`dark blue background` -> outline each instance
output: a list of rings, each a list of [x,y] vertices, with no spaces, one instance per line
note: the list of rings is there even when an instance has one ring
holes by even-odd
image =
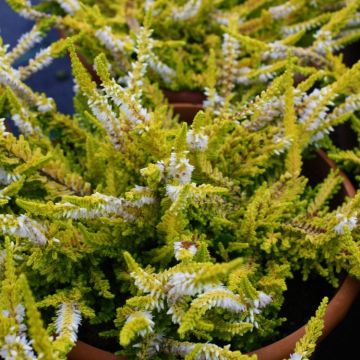
[[[73,112],[72,98],[73,94],[73,85],[69,58],[65,56],[62,58],[55,59],[51,65],[41,70],[27,79],[26,82],[33,90],[40,92],[44,92],[49,96],[54,98],[60,111],[69,114]],[[5,0],[0,0],[0,34],[5,44],[9,44],[11,48],[15,46],[18,40],[22,34],[29,31],[33,27],[33,22],[25,19],[16,14],[9,6]],[[16,66],[26,64],[29,58],[33,57],[40,49],[46,47],[58,38],[57,32],[53,29],[43,40],[40,44],[37,45],[15,63]]]

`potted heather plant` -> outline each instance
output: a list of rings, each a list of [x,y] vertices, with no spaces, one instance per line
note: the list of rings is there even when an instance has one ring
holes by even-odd
[[[300,269],[305,276],[317,271],[335,285],[339,282],[337,274],[341,269],[358,278],[360,264],[357,249],[358,233],[357,224],[358,195],[331,211],[327,203],[343,181],[338,172],[332,171],[320,186],[313,188],[302,174],[302,153],[326,142],[329,129],[354,113],[346,105],[349,97],[358,92],[359,64],[348,70],[340,65],[339,59],[329,56],[337,66],[330,72],[312,70],[301,83],[294,83],[295,74],[302,68],[290,54],[283,70],[263,92],[234,93],[233,101],[216,101],[216,72],[209,78],[209,93],[205,110],[197,114],[190,128],[178,122],[166,102],[162,102],[159,87],[144,76],[150,49],[145,27],[139,34],[136,59],[131,66],[130,80],[125,87],[117,83],[109,71],[109,63],[103,53],[96,57],[95,68],[102,85],[100,90],[77,56],[72,40],[62,41],[58,51],[69,49],[76,83],[76,114],[72,117],[57,112],[53,101],[33,91],[22,80],[23,69],[15,70],[6,47],[1,47],[0,78],[0,113],[5,118],[12,118],[22,134],[17,138],[1,126],[1,211],[2,256],[5,270],[1,288],[1,357],[9,357],[19,353],[24,358],[38,357],[53,359],[64,358],[75,344],[81,316],[84,327],[119,340],[114,350],[129,358],[190,358],[254,359],[257,355],[245,354],[263,344],[282,321],[279,315],[287,280]],[[320,305],[316,318],[309,322],[306,335],[283,356],[295,360],[309,358],[321,333],[327,300]],[[37,58],[28,67],[35,71],[44,63]],[[43,311],[44,326],[37,308]],[[209,70],[215,66],[211,56]]]

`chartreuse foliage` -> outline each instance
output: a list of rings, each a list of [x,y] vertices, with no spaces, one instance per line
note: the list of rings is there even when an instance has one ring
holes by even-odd
[[[316,344],[316,340],[321,336],[324,326],[324,317],[328,300],[327,298],[324,298],[316,312],[315,316],[311,318],[305,327],[305,334],[297,343],[295,347],[295,352],[290,356],[290,360],[304,359],[309,359],[313,353],[315,349]]]
[[[29,2],[21,0],[7,0],[14,10],[24,17],[35,21],[36,25],[22,42],[21,48],[27,48],[32,41],[37,42],[40,35],[35,36],[40,30],[43,34],[52,25],[67,35],[82,35],[78,45],[88,62],[92,63],[99,51],[106,52],[112,64],[112,71],[118,76],[122,76],[125,83],[132,80],[126,77],[128,71],[135,72],[140,69],[133,68],[132,60],[137,49],[137,39],[148,38],[146,47],[154,51],[142,58],[147,64],[149,75],[164,86],[171,89],[198,88],[206,88],[208,80],[203,71],[208,55],[213,49],[223,70],[222,87],[219,97],[224,97],[236,86],[248,89],[250,84],[260,88],[285,67],[287,54],[290,49],[299,59],[299,69],[306,74],[311,71],[310,64],[322,69],[329,65],[325,53],[330,50],[337,51],[360,37],[359,22],[359,1],[319,0],[315,1],[305,0],[248,0],[244,1],[178,0],[171,1],[155,0],[116,1],[106,0],[57,0],[42,2],[38,5],[31,6]],[[27,70],[31,71],[40,60],[36,59]],[[152,31],[142,32],[142,26],[151,27]]]
[[[71,311],[67,315],[62,314],[62,309],[59,310],[59,315],[56,326],[56,337],[51,336],[50,331],[44,327],[38,307],[29,287],[28,282],[24,274],[18,276],[15,266],[15,244],[10,242],[7,237],[5,247],[6,257],[4,263],[4,277],[1,283],[0,290],[1,297],[0,306],[1,313],[0,314],[0,354],[2,358],[7,359],[14,358],[23,360],[36,359],[40,358],[48,360],[65,359],[66,355],[73,345],[76,338],[76,333],[79,322],[74,321],[75,314]],[[72,303],[65,306],[73,307]]]
[[[76,2],[47,2],[31,9],[27,2],[10,1],[15,9],[40,20],[29,37],[41,34],[54,22],[82,32],[52,45],[22,69],[13,69],[13,61],[30,47],[21,41],[16,52],[0,46],[0,114],[2,118],[0,130],[0,228],[1,266],[5,266],[1,302],[0,343],[4,352],[11,346],[21,347],[35,356],[48,353],[55,358],[63,358],[74,344],[81,316],[88,326],[100,326],[105,335],[116,335],[119,351],[130,358],[255,359],[244,353],[259,346],[283,322],[277,314],[283,302],[287,279],[300,270],[305,278],[312,272],[320,274],[336,285],[338,272],[344,270],[360,278],[359,231],[356,225],[360,194],[333,209],[329,202],[340,187],[341,176],[333,170],[320,185],[312,186],[303,174],[303,154],[314,152],[318,146],[331,146],[328,135],[332,128],[350,117],[356,118],[360,64],[347,69],[340,57],[330,53],[332,41],[342,38],[344,29],[356,19],[357,2],[351,1],[323,13],[323,1],[317,7],[305,1],[278,2],[248,1],[236,6],[242,19],[230,16],[232,3],[201,2],[200,11],[218,6],[225,18],[226,33],[222,56],[215,46],[202,74],[207,97],[203,110],[197,114],[191,126],[177,121],[147,69],[165,51],[164,42],[151,40],[150,23],[158,33],[157,25],[180,22],[173,31],[181,31],[183,19],[174,19],[167,1],[146,2],[151,9],[145,24],[125,47],[134,59],[120,57],[125,63],[122,77],[118,82],[112,54],[99,53],[95,59],[96,83],[76,54],[77,38],[86,46],[104,19],[96,7],[83,6],[65,17],[60,7],[76,6]],[[53,100],[32,90],[23,80],[64,50],[69,51],[75,80],[74,117],[57,112]],[[316,319],[309,322],[307,334],[294,351],[308,356],[320,332],[323,303]],[[263,62],[275,47],[280,46],[282,53],[262,69]],[[321,31],[308,47],[304,32],[319,27]],[[19,136],[8,133],[4,122],[11,118],[19,131]],[[241,79],[242,91],[238,91],[238,67],[252,67]],[[301,26],[279,45],[280,32]],[[286,13],[271,31],[267,27],[279,12]],[[134,1],[134,17],[143,20],[138,3]],[[191,22],[199,27],[205,19],[200,13]],[[223,56],[233,63],[218,67],[216,62]],[[173,59],[175,49],[168,43],[166,48]],[[42,324],[38,310],[47,307]],[[115,2],[115,10],[124,7],[126,2]],[[317,17],[309,19],[308,5]],[[236,54],[239,42],[244,55]],[[26,320],[15,312],[26,312]],[[219,25],[215,37],[223,31]],[[162,11],[170,18],[166,23]],[[52,9],[54,18],[46,15]]]

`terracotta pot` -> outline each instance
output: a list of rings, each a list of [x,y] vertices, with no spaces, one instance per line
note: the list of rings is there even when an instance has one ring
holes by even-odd
[[[203,109],[202,105],[198,104],[184,103],[170,103],[174,111],[174,114],[179,115],[179,120],[182,121],[187,122],[188,124],[192,124],[191,123],[198,111],[202,110]]]
[[[354,301],[360,292],[360,281],[347,276],[335,295],[331,300],[328,306],[324,319],[325,320],[323,333],[319,340],[320,342],[327,337],[345,317]],[[295,344],[304,334],[305,330],[305,326],[302,327],[278,341],[249,353],[258,355],[258,360],[282,360],[288,357],[294,350]],[[123,357],[117,357],[110,353],[96,348],[80,341],[78,341],[75,347],[68,356],[69,360],[116,360],[126,359]],[[191,123],[192,120],[197,112],[202,109],[202,104],[178,103],[173,104],[174,111],[180,115],[181,120]],[[343,179],[342,191],[344,195],[351,197],[355,196],[356,191],[352,184],[344,172],[340,171],[340,175]],[[317,152],[319,156],[327,166],[327,168],[337,169],[335,162],[328,157],[324,151],[320,149]]]
[[[344,281],[337,292],[328,305],[324,320],[325,321],[323,333],[318,342],[320,342],[326,338],[345,317],[354,301],[358,295],[360,290],[360,283],[359,281],[348,276]],[[251,353],[257,355],[259,360],[281,360],[289,357],[289,355],[293,352],[296,342],[305,334],[305,326],[303,326],[286,337],[267,346],[261,348]]]
[[[76,345],[67,356],[68,360],[127,360],[123,357],[116,356],[108,352],[87,344],[81,341],[77,341]]]
[[[194,104],[197,106],[201,106],[201,105],[206,98],[206,97],[202,92],[196,91],[176,91],[168,90],[164,89],[163,92],[165,96],[171,104]]]

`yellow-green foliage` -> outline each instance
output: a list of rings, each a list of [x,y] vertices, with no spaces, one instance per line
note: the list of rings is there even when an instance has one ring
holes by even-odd
[[[317,310],[315,316],[311,318],[305,327],[305,335],[297,342],[295,346],[295,350],[294,354],[289,359],[296,359],[295,354],[298,354],[299,359],[309,359],[313,353],[315,349],[316,343],[319,338],[322,334],[324,326],[324,316],[326,311],[328,300],[327,298],[324,298]]]
[[[358,152],[337,152],[328,136],[335,126],[351,118],[355,129],[360,129],[358,118],[360,62],[349,69],[331,51],[357,37],[358,1],[347,1],[324,12],[325,2],[229,1],[152,2],[134,1],[130,8],[125,1],[109,2],[104,0],[95,5],[87,1],[76,9],[76,1],[44,2],[34,8],[22,1],[9,1],[13,8],[36,21],[36,25],[14,50],[0,46],[0,128],[0,266],[6,265],[1,291],[8,295],[0,297],[1,308],[10,312],[0,313],[0,346],[4,345],[11,331],[19,331],[14,307],[23,302],[27,317],[28,334],[33,341],[33,351],[47,358],[64,358],[75,342],[81,316],[91,325],[96,324],[119,340],[119,350],[130,358],[180,357],[185,358],[255,359],[244,354],[273,333],[283,320],[277,314],[283,302],[287,279],[300,270],[305,278],[312,272],[319,273],[336,285],[338,272],[344,270],[360,278],[359,232],[357,221],[360,196],[347,200],[335,210],[328,204],[342,182],[338,172],[331,172],[321,184],[313,186],[303,174],[304,154],[314,154],[319,146],[331,147],[333,158],[357,164]],[[32,90],[23,80],[68,50],[76,85],[75,114],[70,116],[59,113],[53,100]],[[158,87],[165,86],[203,88],[207,99],[191,125],[179,123]],[[15,70],[12,64],[54,24],[72,36],[52,44],[21,69]],[[307,335],[294,351],[311,352],[320,329],[323,304],[317,318],[309,323]],[[78,49],[95,63],[96,80],[79,58]],[[43,324],[38,309],[57,308],[53,320],[48,310]],[[5,125],[11,119],[21,135],[16,136],[7,131]],[[180,18],[195,9],[196,13],[188,19]]]
[[[14,254],[15,246],[7,239],[5,248],[6,256],[4,267],[4,275],[0,287],[1,300],[0,305],[1,314],[0,341],[1,356],[6,359],[15,356],[20,359],[32,359],[37,356],[47,360],[55,360],[65,359],[68,352],[74,345],[74,339],[66,336],[66,330],[73,331],[72,318],[68,319],[68,325],[65,321],[64,331],[59,333],[57,338],[50,336],[50,332],[45,328],[35,300],[32,294],[27,280],[24,274],[18,275],[15,268]]]
[[[147,63],[150,77],[168,88],[176,89],[189,88],[202,88],[208,86],[208,80],[203,71],[208,54],[214,49],[220,62],[222,71],[220,96],[228,96],[235,85],[234,80],[243,88],[254,82],[258,84],[271,78],[283,67],[288,50],[292,50],[300,60],[300,67],[304,72],[309,64],[319,67],[327,66],[326,51],[335,51],[360,38],[358,15],[359,2],[355,0],[344,2],[333,0],[311,2],[302,0],[280,1],[236,1],[184,0],[164,1],[140,0],[132,1],[131,6],[125,1],[114,2],[110,0],[97,1],[87,0],[80,2],[72,0],[46,2],[32,7],[27,2],[18,0],[7,0],[10,5],[23,16],[37,21],[33,31],[46,32],[52,26],[59,29],[67,35],[82,35],[77,45],[90,64],[99,52],[105,51],[113,65],[112,70],[118,75],[123,76],[130,69],[136,78],[145,68],[133,66],[132,61],[135,50],[140,61]],[[21,53],[21,49],[26,49],[28,41],[24,39],[16,51],[11,54],[12,60]],[[150,47],[154,50],[149,56],[143,56]],[[142,25],[153,30],[141,32]],[[134,40],[137,37],[143,45],[137,46]],[[151,41],[145,44],[142,40],[151,36]],[[31,60],[27,69],[32,67]]]

